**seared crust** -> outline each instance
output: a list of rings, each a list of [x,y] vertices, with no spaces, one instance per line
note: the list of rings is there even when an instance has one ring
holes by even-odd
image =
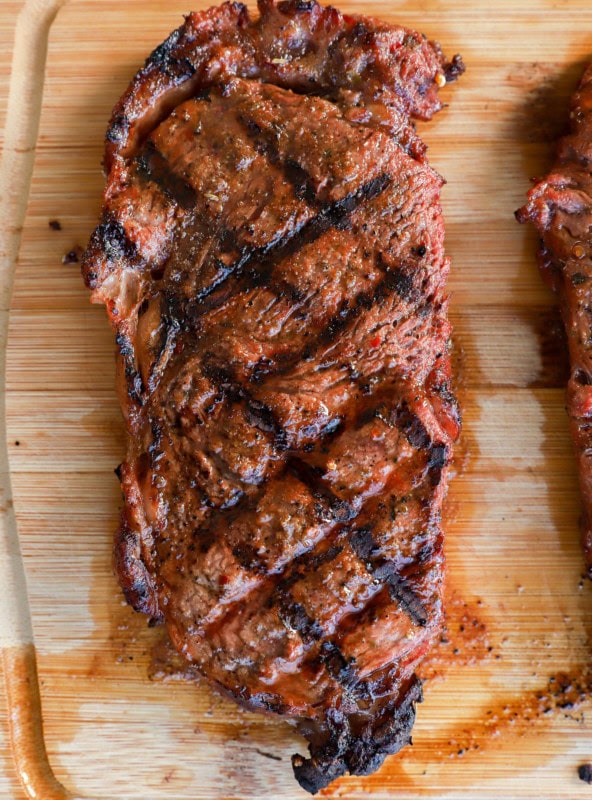
[[[570,358],[570,377],[567,389],[567,408],[578,466],[583,508],[581,523],[582,541],[588,574],[592,577],[592,365],[590,309],[592,280],[592,239],[590,233],[592,222],[592,64],[585,71],[571,103],[570,114],[570,132],[558,142],[556,161],[550,173],[535,184],[528,194],[528,203],[515,213],[519,222],[532,222],[540,236],[538,260],[543,278],[559,296],[562,316],[568,338]]]
[[[310,744],[311,758],[294,757],[295,777],[312,793],[346,771],[366,775],[407,742],[422,689],[413,671],[441,626],[443,556],[440,517],[452,447],[459,430],[458,410],[451,391],[444,235],[439,198],[442,179],[428,166],[410,117],[428,118],[440,108],[437,87],[463,70],[459,56],[447,63],[438,46],[414,32],[297,0],[259,3],[261,16],[253,23],[242,4],[229,4],[187,17],[185,24],[155,50],[116,107],[107,137],[105,207],[83,259],[83,274],[96,302],[105,303],[116,334],[119,395],[129,431],[128,453],[120,471],[125,505],[115,543],[115,568],[127,599],[138,610],[166,623],[175,647],[220,689],[245,706],[295,717]]]

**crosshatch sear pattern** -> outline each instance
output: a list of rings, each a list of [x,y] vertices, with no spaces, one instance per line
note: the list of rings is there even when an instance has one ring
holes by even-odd
[[[429,118],[441,108],[437,90],[465,70],[459,55],[447,62],[438,46],[415,32],[298,1],[277,4],[262,2],[256,23],[238,3],[195,14],[154,51],[116,107],[107,134],[105,207],[83,260],[83,274],[96,302],[104,302],[116,334],[119,396],[130,433],[126,458],[119,469],[126,504],[115,544],[116,571],[129,603],[155,620],[165,621],[175,647],[211,681],[246,707],[295,717],[310,744],[311,758],[293,757],[295,775],[303,787],[314,793],[343,773],[368,774],[408,742],[422,686],[414,671],[442,626],[442,502],[460,415],[450,387],[450,335],[439,177],[429,166],[411,118]]]

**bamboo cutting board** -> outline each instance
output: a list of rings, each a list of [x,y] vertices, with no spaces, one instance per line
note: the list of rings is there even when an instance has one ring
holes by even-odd
[[[464,431],[446,511],[449,631],[424,670],[429,679],[413,737],[415,743],[369,778],[343,778],[323,795],[350,798],[573,798],[590,796],[590,788],[578,779],[576,767],[592,758],[592,676],[592,586],[581,578],[577,482],[564,409],[565,355],[554,297],[543,287],[534,264],[534,234],[514,223],[513,212],[523,201],[530,176],[542,174],[550,163],[551,143],[565,123],[567,99],[586,60],[592,58],[592,12],[588,0],[493,0],[478,9],[474,1],[351,2],[339,7],[399,21],[440,40],[447,54],[462,52],[468,68],[460,82],[443,90],[449,107],[422,129],[433,166],[447,178],[443,199],[447,225],[458,390],[464,412]],[[303,745],[284,722],[244,713],[203,686],[161,677],[156,647],[160,636],[123,604],[110,569],[111,536],[117,520],[119,489],[113,470],[123,454],[123,429],[114,392],[113,343],[103,309],[90,306],[76,263],[63,263],[64,254],[84,247],[100,209],[102,139],[111,108],[148,52],[179,24],[187,5],[151,0],[69,0],[51,25],[39,136],[10,317],[6,388],[11,475],[36,646],[46,746],[56,777],[77,795],[96,798],[290,800],[306,796],[293,781],[289,758]],[[0,760],[0,789],[7,798],[21,796],[9,766]],[[0,746],[7,737],[0,721]]]

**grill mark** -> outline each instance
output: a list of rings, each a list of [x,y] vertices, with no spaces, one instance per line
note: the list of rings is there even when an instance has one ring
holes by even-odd
[[[211,381],[222,396],[231,402],[244,403],[247,413],[247,418],[252,425],[261,431],[272,434],[274,449],[281,452],[287,449],[288,436],[285,430],[278,421],[272,409],[254,398],[246,387],[239,383],[227,369],[215,363],[213,354],[207,352],[204,356],[203,371],[205,376]]]
[[[339,647],[332,641],[326,640],[321,645],[319,654],[315,661],[325,666],[326,670],[334,681],[339,684],[349,692],[354,694],[359,699],[370,697],[370,691],[366,681],[360,680],[356,666],[356,659],[352,656],[346,658]]]
[[[159,381],[174,351],[177,336],[181,329],[179,321],[174,318],[164,318],[166,329],[166,333],[164,342],[160,352],[154,362],[148,381],[148,389],[151,393],[156,389]]]
[[[241,279],[235,288],[235,292],[246,290],[270,283],[274,266],[282,260],[295,254],[304,246],[313,243],[332,227],[338,227],[355,210],[364,202],[378,197],[390,184],[392,180],[388,174],[384,173],[368,182],[358,189],[340,200],[323,207],[316,216],[299,226],[295,226],[288,234],[259,248],[245,248],[234,263],[226,265],[221,277],[198,293],[187,313],[195,326],[202,313],[215,309],[227,299],[227,294],[205,301],[233,275]]]
[[[402,610],[406,612],[414,624],[421,627],[426,627],[428,620],[428,615],[420,599],[412,589],[409,584],[401,575],[397,574],[394,564],[385,562],[376,566],[372,564],[369,570],[377,579],[383,581],[387,587],[391,598],[397,602]]]
[[[334,521],[338,523],[345,523],[351,520],[355,517],[357,512],[345,501],[339,498],[326,486],[322,483],[322,475],[320,471],[301,459],[297,458],[291,458],[287,466],[299,480],[307,486],[312,495],[326,506],[329,513]]]
[[[390,596],[408,615],[414,624],[421,627],[426,627],[428,620],[427,613],[420,599],[410,586],[407,580],[398,573],[394,564],[379,557],[381,551],[380,544],[376,541],[370,528],[366,527],[353,531],[349,538],[350,545],[359,558],[364,562],[367,569],[374,578],[382,582],[388,589]]]
[[[410,444],[416,449],[421,450],[426,449],[431,446],[432,442],[430,437],[425,427],[421,421],[409,408],[405,400],[396,411],[394,418],[395,423],[400,431],[404,434]]]
[[[152,142],[148,141],[144,147],[142,153],[137,157],[136,162],[139,178],[153,182],[159,187],[168,199],[174,202],[186,211],[194,209],[197,203],[197,195],[192,185],[182,177],[174,172],[168,161]]]
[[[292,615],[295,621],[300,620],[303,630],[311,631],[316,630],[314,621],[307,617],[302,607],[294,609],[295,604],[289,592],[291,586],[295,583],[308,571],[314,570],[338,557],[344,546],[334,544],[319,553],[317,548],[327,546],[327,540],[331,541],[334,534],[334,526],[307,551],[287,562],[279,573],[271,574],[258,556],[253,546],[241,544],[232,549],[233,555],[243,567],[263,576],[263,581],[238,600],[231,601],[222,615],[205,626],[206,636],[226,625],[239,609],[245,606],[256,592],[269,591],[268,606],[276,605],[284,609],[285,621],[296,629],[289,620]],[[214,542],[214,532],[210,526],[202,538],[200,551],[205,554]],[[314,510],[321,521],[327,520],[327,506],[320,500]],[[232,513],[237,511],[236,505]]]
[[[351,304],[344,300],[340,311],[331,318],[325,327],[318,333],[313,342],[309,342],[298,353],[282,358],[281,362],[274,363],[269,361],[259,362],[254,368],[251,379],[252,383],[261,383],[267,376],[280,376],[286,374],[299,362],[305,360],[313,360],[316,354],[323,348],[335,341],[360,315],[365,310],[369,310],[376,304],[386,301],[394,290],[403,301],[409,301],[412,293],[413,277],[399,268],[388,272],[373,290],[358,293]]]
[[[317,199],[312,180],[307,172],[302,166],[292,159],[288,158],[282,165],[284,174],[289,183],[294,187],[296,197],[303,200],[313,207],[318,207],[319,204]]]
[[[270,600],[276,601],[280,618],[291,627],[300,633],[305,643],[310,643],[323,637],[323,629],[318,621],[310,617],[303,606],[294,600],[290,590],[303,576],[317,570],[322,566],[335,560],[343,550],[343,545],[334,544],[320,553],[314,549],[302,555],[287,565],[282,576],[278,580]],[[286,573],[290,570],[290,575]]]
[[[115,340],[117,346],[124,365],[124,369],[127,385],[127,391],[130,399],[141,406],[144,402],[144,398],[145,390],[141,376],[136,367],[134,346],[128,336],[120,330],[116,335]]]
[[[237,119],[242,124],[253,143],[258,153],[266,158],[273,165],[281,170],[286,181],[292,185],[296,197],[304,201],[309,205],[316,208],[320,206],[312,179],[306,170],[292,158],[288,157],[283,161],[280,156],[279,150],[273,138],[264,132],[258,123],[244,114],[239,114]]]

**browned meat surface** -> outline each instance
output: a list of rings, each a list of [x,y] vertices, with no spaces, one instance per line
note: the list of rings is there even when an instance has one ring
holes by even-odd
[[[443,553],[440,519],[452,444],[459,430],[457,406],[451,393],[444,234],[439,197],[442,180],[428,165],[411,117],[428,118],[440,108],[436,90],[464,70],[459,56],[447,63],[437,45],[409,30],[297,0],[276,4],[263,0],[257,22],[237,2],[192,15],[151,56],[117,106],[107,136],[104,215],[86,250],[82,270],[95,302],[105,303],[116,335],[119,395],[129,431],[128,452],[120,471],[125,503],[115,544],[115,567],[127,600],[138,610],[166,624],[175,647],[218,688],[245,706],[291,716],[310,743],[310,758],[294,756],[295,777],[312,793],[346,771],[367,775],[408,741],[422,687],[414,671],[441,625]]]
[[[567,408],[578,465],[583,506],[582,538],[587,569],[592,578],[592,274],[592,64],[586,70],[571,103],[569,133],[559,141],[555,164],[547,177],[537,182],[529,192],[527,204],[515,213],[520,222],[530,221],[536,228],[540,237],[538,261],[544,279],[558,294],[570,351],[570,376],[567,392]]]

